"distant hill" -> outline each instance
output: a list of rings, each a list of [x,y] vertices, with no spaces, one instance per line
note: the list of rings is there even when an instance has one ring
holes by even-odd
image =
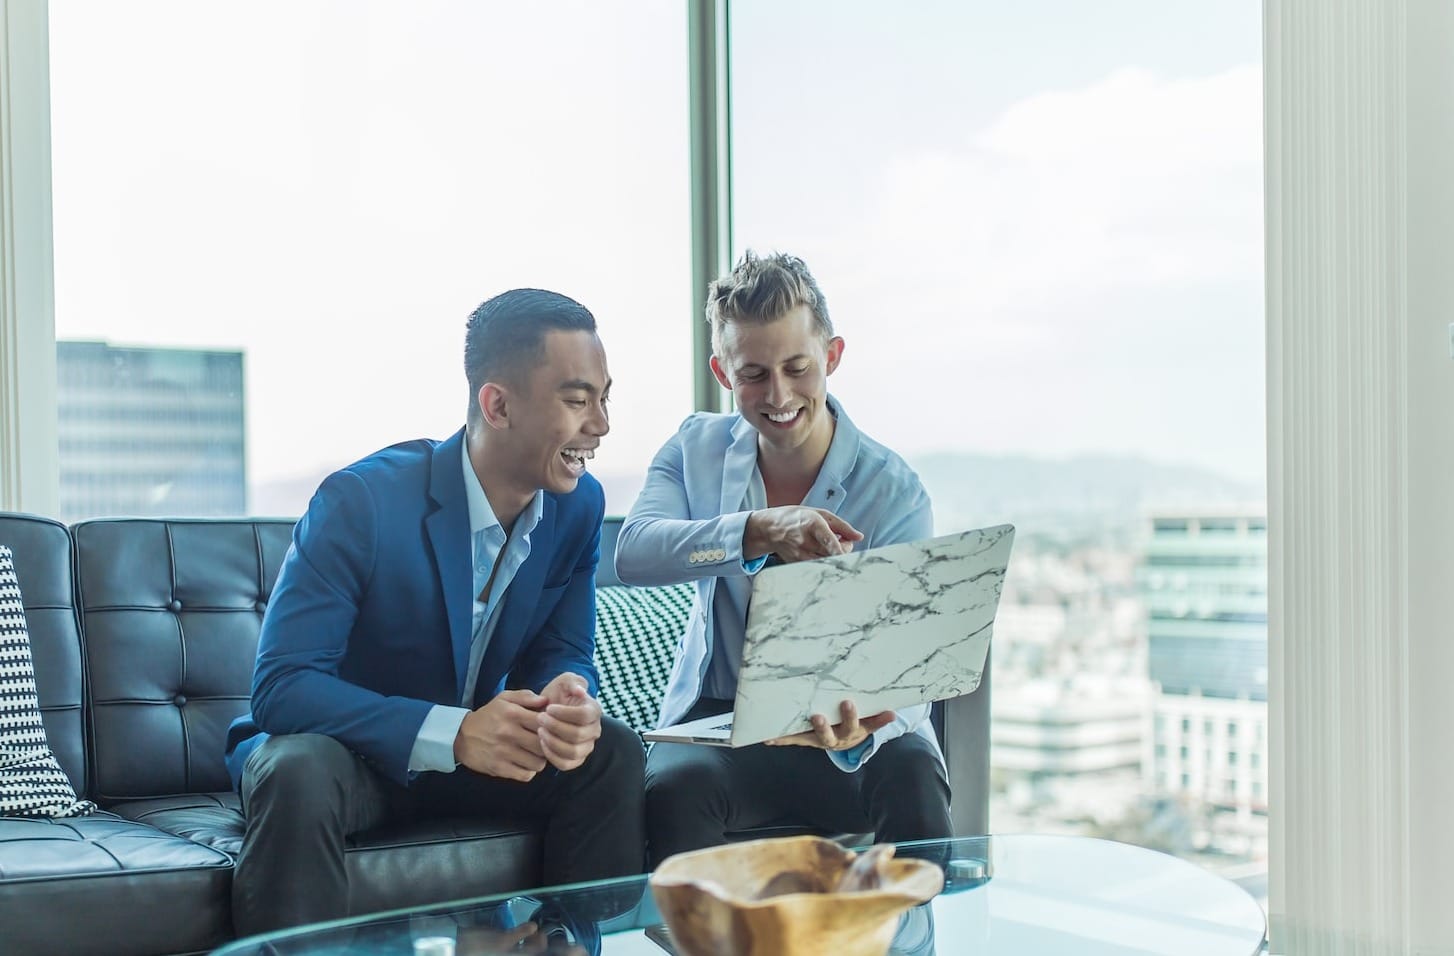
[[[1017,525],[1022,541],[1032,537],[1047,544],[1092,541],[1118,542],[1139,532],[1149,509],[1201,508],[1219,506],[1261,506],[1265,490],[1197,467],[1163,464],[1133,457],[1090,456],[1056,459],[975,454],[941,453],[909,457],[909,463],[920,475],[934,503],[937,534],[1008,521]],[[249,511],[254,514],[295,516],[302,513],[326,471],[315,474],[255,484],[250,490]],[[641,487],[642,475],[594,471],[606,492],[608,514],[625,514]]]
[[[937,531],[942,533],[1006,521],[1016,524],[1021,535],[1068,543],[1138,533],[1149,510],[1227,506],[1262,507],[1266,491],[1257,485],[1232,479],[1198,467],[1158,463],[1134,457],[1084,456],[1061,459],[945,453],[908,457],[934,502]]]

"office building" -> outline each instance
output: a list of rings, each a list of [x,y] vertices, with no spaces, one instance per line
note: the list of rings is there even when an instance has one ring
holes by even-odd
[[[117,347],[102,342],[58,341],[57,346],[58,423],[61,519],[71,521],[96,516],[145,515],[238,515],[246,513],[243,352],[239,351]]]
[[[1266,813],[1268,772],[1267,695],[1267,522],[1260,508],[1153,514],[1146,554],[1138,577],[1148,612],[1148,668],[1154,691],[1143,763],[1145,782],[1158,792],[1179,794],[1213,807],[1235,811],[1239,819]]]

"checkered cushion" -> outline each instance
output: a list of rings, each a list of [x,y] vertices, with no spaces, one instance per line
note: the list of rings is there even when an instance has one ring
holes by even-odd
[[[604,586],[597,589],[596,663],[600,681],[600,699],[604,712],[623,721],[641,733],[655,726],[667,681],[692,608],[695,590],[691,583],[659,587]]]
[[[0,815],[42,817],[68,817],[91,813],[96,806],[88,801],[78,801],[73,786],[48,745],[39,705],[30,642],[22,598],[10,548],[0,544]]]

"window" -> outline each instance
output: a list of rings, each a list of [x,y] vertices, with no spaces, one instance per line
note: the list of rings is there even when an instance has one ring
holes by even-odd
[[[1149,715],[1186,701],[1193,719],[1223,724],[1222,700],[1264,707],[1266,657],[1265,558],[1237,529],[1265,519],[1263,310],[1261,8],[1251,0],[1215,8],[1134,0],[1105,5],[933,1],[894,5],[816,0],[733,0],[731,43],[734,249],[781,250],[803,256],[819,280],[847,349],[829,387],[859,428],[903,455],[927,485],[940,534],[1009,520],[1020,528],[1005,600],[1028,613],[996,623],[996,700],[1037,699],[1049,683],[1070,714],[1133,701]],[[1035,805],[1013,800],[1029,772],[1002,765],[990,809],[992,829],[1088,828],[1075,808],[1085,775],[1034,779]],[[1123,803],[1128,832],[1147,777],[1108,770],[1090,776]],[[1243,854],[1266,839],[1215,829],[1211,854]],[[1191,744],[1200,751],[1221,727],[1204,726]],[[1187,796],[1187,828],[1197,829],[1195,793]],[[1186,509],[1154,513],[1169,499]]]
[[[380,447],[415,437],[447,437],[462,424],[469,399],[461,366],[464,319],[482,299],[513,286],[540,286],[572,295],[595,312],[614,376],[612,429],[591,467],[606,489],[610,512],[629,509],[651,456],[692,407],[690,256],[685,7],[675,3],[416,4],[259,0],[242,17],[231,7],[205,4],[51,5],[56,334],[61,341],[62,438],[101,431],[127,441],[175,413],[182,425],[164,430],[196,447],[102,452],[66,443],[61,463],[68,519],[101,513],[300,513],[323,475]],[[73,391],[66,383],[67,352],[110,347],[132,377]],[[241,379],[219,387],[172,367],[185,360],[229,365]],[[82,494],[99,466],[127,500]],[[216,500],[202,493],[220,474],[231,492]]]

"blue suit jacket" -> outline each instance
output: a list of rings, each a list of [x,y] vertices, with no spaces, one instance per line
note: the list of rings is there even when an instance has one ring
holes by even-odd
[[[384,776],[407,783],[409,757],[424,718],[434,704],[460,705],[469,657],[473,598],[472,545],[461,463],[463,429],[443,442],[420,440],[389,447],[327,477],[296,527],[261,627],[252,691],[252,712],[234,721],[228,733],[227,766],[236,787],[248,755],[270,734],[320,733],[333,737],[368,759]],[[477,682],[475,707],[508,687],[539,690],[562,671],[582,674],[596,694],[594,583],[604,502],[599,484],[587,474],[570,495],[545,494],[541,519],[530,535],[530,553],[509,585]]]

